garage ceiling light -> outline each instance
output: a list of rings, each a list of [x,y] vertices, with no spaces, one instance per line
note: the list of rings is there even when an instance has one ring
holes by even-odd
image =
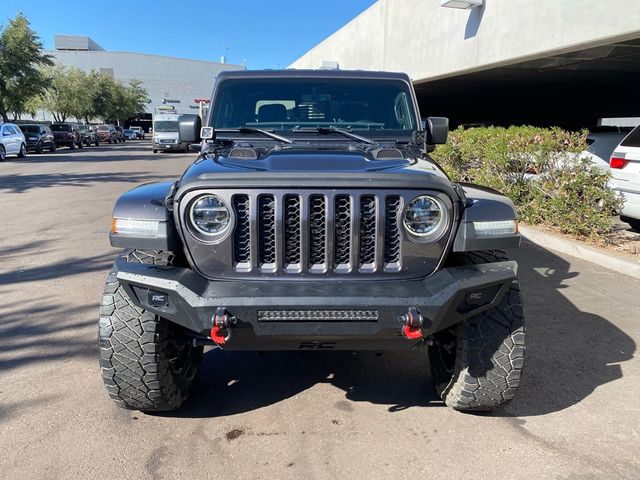
[[[469,9],[475,7],[482,7],[484,0],[441,0],[441,6],[450,8],[465,9]]]

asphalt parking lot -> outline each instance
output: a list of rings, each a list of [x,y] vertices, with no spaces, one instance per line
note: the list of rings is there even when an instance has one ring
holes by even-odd
[[[424,351],[418,348],[410,354],[290,353],[206,353],[200,381],[185,408],[172,415],[148,415],[116,408],[108,399],[100,379],[96,353],[96,317],[104,280],[115,253],[108,243],[111,209],[116,196],[140,183],[173,178],[192,160],[195,154],[152,154],[147,141],[10,159],[0,166],[0,479],[108,478],[114,479],[212,478],[268,479],[403,478],[640,478],[640,364],[635,354],[640,335],[640,281],[571,257],[562,257],[528,243],[512,256],[519,261],[528,325],[526,372],[517,400],[503,411],[486,415],[461,414],[444,407],[431,386]]]

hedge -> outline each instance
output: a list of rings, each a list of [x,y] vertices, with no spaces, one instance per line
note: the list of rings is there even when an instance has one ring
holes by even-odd
[[[557,128],[548,129],[526,126],[504,128],[498,127],[460,128],[450,133],[448,144],[437,147],[432,156],[454,181],[470,182],[493,188],[509,196],[517,207],[520,220],[531,225],[539,224],[554,227],[564,233],[596,239],[601,239],[611,231],[611,213],[620,206],[620,200],[607,186],[609,173],[592,165],[581,153],[587,148],[586,138],[587,132],[570,132]]]

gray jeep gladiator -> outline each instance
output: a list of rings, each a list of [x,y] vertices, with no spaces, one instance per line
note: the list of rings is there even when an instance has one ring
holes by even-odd
[[[142,185],[122,195],[114,206],[110,245],[123,249],[108,276],[100,310],[99,341],[102,378],[112,399],[120,406],[145,411],[177,410],[188,397],[205,345],[232,351],[301,350],[410,350],[424,345],[436,390],[447,405],[458,410],[490,410],[506,405],[515,395],[523,369],[525,328],[516,262],[508,260],[502,250],[520,246],[515,210],[511,201],[496,191],[468,184],[455,184],[427,154],[448,139],[448,119],[433,116],[422,122],[411,80],[404,74],[356,71],[230,71],[218,75],[204,127],[197,116],[180,117],[180,135],[201,152],[179,180]]]

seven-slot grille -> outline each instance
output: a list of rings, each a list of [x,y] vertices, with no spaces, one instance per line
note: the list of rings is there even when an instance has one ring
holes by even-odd
[[[235,225],[232,240],[234,268],[237,272],[292,273],[324,273],[328,272],[351,273],[399,272],[402,267],[402,240],[398,222],[403,202],[400,195],[379,192],[374,194],[333,193],[329,194],[311,193],[261,194],[254,196],[235,194],[232,202],[235,218]]]

